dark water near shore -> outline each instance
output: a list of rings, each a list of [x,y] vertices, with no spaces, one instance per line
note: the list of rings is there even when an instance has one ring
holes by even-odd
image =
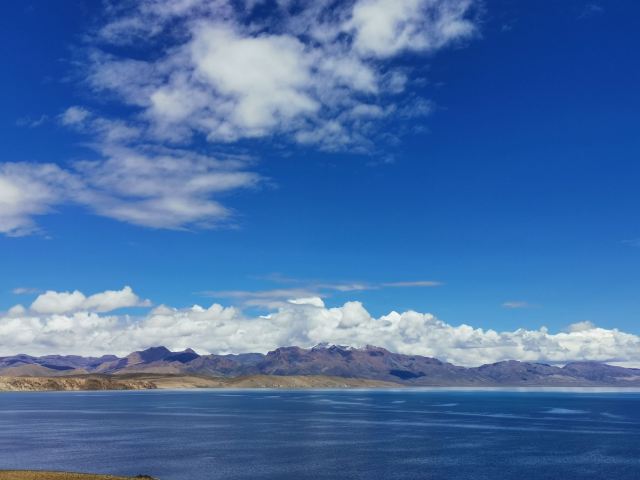
[[[461,391],[206,391],[0,393],[0,469],[50,469],[122,474],[148,473],[163,480],[250,479],[503,479],[593,479],[640,480],[640,393]]]

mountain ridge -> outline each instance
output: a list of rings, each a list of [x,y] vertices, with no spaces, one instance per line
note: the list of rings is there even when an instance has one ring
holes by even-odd
[[[85,357],[74,355],[49,355],[38,357],[23,354],[0,357],[0,375],[18,377],[60,377],[73,375],[100,374],[116,376],[130,374],[200,375],[211,377],[229,378],[255,375],[278,376],[326,376],[387,382],[410,386],[591,386],[640,387],[640,369],[619,367],[599,362],[582,361],[569,363],[561,367],[543,363],[509,360],[473,367],[462,367],[430,357],[394,353],[384,348],[368,345],[363,348],[336,345],[320,344],[309,349],[293,346],[281,347],[264,354],[257,353],[200,355],[191,349],[172,351],[161,345],[134,352],[124,357],[109,355],[98,357]]]

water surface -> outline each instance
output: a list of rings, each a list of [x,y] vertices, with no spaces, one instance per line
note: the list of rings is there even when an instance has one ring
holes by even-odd
[[[410,390],[391,391],[351,390],[346,391],[220,390],[190,391],[10,393],[0,393],[0,469],[46,469],[87,471],[127,475],[145,473],[167,480],[194,479],[370,479],[520,479],[597,479],[636,480],[640,478],[640,393]]]

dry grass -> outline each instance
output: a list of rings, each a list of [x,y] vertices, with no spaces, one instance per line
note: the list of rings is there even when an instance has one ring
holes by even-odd
[[[0,391],[21,391],[106,390],[206,388],[276,388],[295,389],[318,388],[368,388],[401,387],[402,385],[390,382],[353,378],[349,378],[321,375],[291,375],[287,376],[271,375],[256,375],[233,377],[213,377],[201,375],[194,375],[150,373],[128,373],[130,374],[107,375],[97,374],[62,377],[14,377],[0,376]]]
[[[27,471],[0,471],[0,480],[116,480],[151,479],[152,477],[143,476],[133,477],[123,477],[108,475],[102,475],[86,474],[66,472]]]
[[[136,380],[129,381],[123,380],[117,377],[102,375],[95,375],[83,375],[63,377],[42,377],[20,376],[11,377],[7,376],[0,376],[0,391],[61,391],[66,390],[70,391],[91,390],[128,390],[151,389],[156,388],[153,383]]]

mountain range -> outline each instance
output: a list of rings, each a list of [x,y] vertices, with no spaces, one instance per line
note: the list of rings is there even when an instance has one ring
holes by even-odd
[[[54,377],[93,374],[111,375],[116,376],[130,374],[193,375],[228,378],[255,375],[280,376],[312,376],[317,375],[388,382],[409,386],[591,386],[640,387],[640,369],[619,367],[597,362],[573,362],[561,367],[540,363],[505,361],[474,367],[461,367],[429,357],[393,353],[383,348],[372,346],[361,348],[321,344],[309,349],[292,346],[279,348],[264,354],[256,353],[217,355],[200,355],[191,349],[175,352],[161,346],[134,352],[125,357],[110,355],[94,357],[51,355],[36,357],[22,354],[0,358],[0,375],[10,377]]]

